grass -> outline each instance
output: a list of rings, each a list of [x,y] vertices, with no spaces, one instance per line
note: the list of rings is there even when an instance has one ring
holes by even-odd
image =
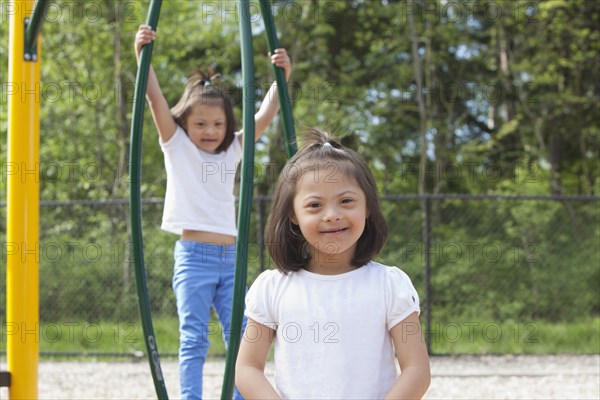
[[[600,354],[600,318],[596,317],[574,322],[553,323],[541,321],[522,323],[511,321],[500,323],[489,321],[454,322],[444,323],[433,321],[430,334],[430,344],[432,352],[436,354],[554,354],[559,353],[582,354]],[[66,322],[42,323],[38,334],[28,331],[20,332],[18,327],[6,326],[0,338],[4,350],[7,335],[18,335],[25,340],[39,340],[40,352],[47,354],[52,353],[57,355],[74,354],[81,356],[92,354],[134,354],[141,355],[145,352],[142,329],[139,320],[127,322]],[[154,318],[154,329],[159,352],[163,356],[176,356],[178,349],[178,322],[176,317]],[[223,357],[225,353],[225,345],[220,326],[214,317],[207,332],[210,344],[208,357]]]
[[[552,323],[543,321],[522,322],[510,321],[501,323],[490,321],[481,321],[448,323],[432,322],[430,345],[433,353],[438,354],[555,354],[559,353],[580,354],[600,354],[600,318],[595,317],[584,320],[573,322]]]
[[[98,355],[102,353],[140,355],[145,353],[145,349],[142,326],[140,320],[125,322],[69,322],[41,323],[39,336],[40,352],[44,353],[69,354],[73,353],[82,355],[89,354]],[[176,317],[166,317],[153,320],[154,331],[159,353],[164,356],[177,356],[179,343],[178,332],[178,321]],[[211,324],[207,333],[210,343],[208,357],[225,357],[225,345],[219,323],[215,319]]]

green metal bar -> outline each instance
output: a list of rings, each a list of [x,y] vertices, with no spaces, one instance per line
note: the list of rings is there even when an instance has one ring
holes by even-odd
[[[241,181],[238,220],[238,237],[236,249],[236,268],[234,282],[234,294],[233,298],[230,334],[227,349],[226,366],[221,395],[222,400],[231,399],[233,395],[235,376],[235,364],[242,336],[242,327],[247,277],[247,265],[248,241],[253,189],[253,174],[255,139],[255,123],[254,119],[255,109],[255,90],[252,37],[250,18],[251,14],[249,0],[240,0],[239,14],[241,42],[242,74],[244,79],[243,94],[243,153],[241,169]]]
[[[167,393],[160,363],[159,355],[152,322],[146,279],[146,274],[144,260],[141,215],[141,196],[140,192],[141,176],[141,152],[143,119],[145,100],[153,44],[152,42],[142,48],[140,56],[140,61],[137,73],[132,118],[130,153],[130,210],[131,234],[139,308],[143,329],[145,345],[156,392],[158,399],[168,399]],[[162,0],[151,0],[147,20],[147,24],[156,30],[158,22]]]
[[[295,132],[290,99],[283,69],[275,66],[273,66],[274,73],[277,85],[280,102],[280,112],[283,124],[284,136],[288,158],[294,155],[297,150],[297,145],[295,136]],[[269,50],[273,54],[275,49],[279,47],[274,21],[269,0],[260,0],[260,6],[263,17]]]
[[[31,18],[26,23],[24,35],[25,39],[24,46],[24,57],[26,61],[37,61],[37,53],[36,48],[37,38],[43,22],[43,17],[49,4],[50,0],[36,0]]]

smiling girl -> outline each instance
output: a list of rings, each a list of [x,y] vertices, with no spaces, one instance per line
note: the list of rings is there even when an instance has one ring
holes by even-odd
[[[362,157],[357,153],[342,146],[326,133],[311,130],[305,145],[284,167],[274,192],[272,211],[266,226],[265,239],[271,258],[277,269],[263,272],[256,280],[246,296],[246,312],[248,322],[237,361],[236,384],[246,398],[323,399],[388,399],[421,398],[429,387],[430,373],[427,351],[421,334],[419,320],[419,298],[408,276],[398,268],[385,266],[371,260],[380,252],[387,237],[387,227],[380,208],[375,180]],[[271,385],[263,373],[271,343],[274,342],[275,386]],[[399,362],[401,373],[396,372],[394,352]]]
[[[242,154],[242,131],[237,132],[231,101],[225,93],[213,84],[211,77],[198,73],[188,78],[182,98],[171,110],[160,88],[154,69],[150,66],[146,96],[158,132],[167,175],[167,185],[162,225],[161,229],[180,235],[174,250],[175,263],[173,281],[173,288],[176,294],[180,336],[179,358],[181,395],[183,399],[202,399],[202,371],[209,344],[208,332],[215,332],[209,328],[211,306],[216,310],[228,343],[235,267],[235,246],[237,231],[235,221],[235,207],[233,189],[236,170]],[[279,104],[276,85],[273,83],[254,119],[256,141],[278,112]],[[135,40],[135,50],[138,61],[142,47],[157,38],[149,25],[140,25]],[[284,69],[286,81],[291,73],[291,64],[285,49],[276,49],[270,60],[273,64]],[[236,390],[236,399],[240,397]]]

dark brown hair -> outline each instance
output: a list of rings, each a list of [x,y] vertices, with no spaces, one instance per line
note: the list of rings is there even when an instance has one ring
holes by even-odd
[[[307,243],[298,226],[292,223],[293,206],[297,183],[307,171],[312,171],[325,164],[334,165],[335,169],[356,180],[366,197],[367,218],[364,231],[358,240],[352,263],[353,267],[360,267],[372,260],[381,250],[387,238],[387,225],[381,211],[375,180],[363,157],[353,150],[343,146],[328,133],[311,128],[306,134],[304,145],[285,165],[279,177],[273,194],[272,209],[265,228],[265,243],[273,262],[279,270],[285,273],[307,267],[310,257],[307,251]]]
[[[224,151],[230,146],[234,139],[236,126],[231,99],[217,84],[219,80],[219,75],[215,74],[211,71],[207,74],[197,68],[188,78],[183,95],[175,106],[171,108],[171,113],[177,124],[186,130],[185,123],[193,106],[200,104],[222,106],[226,117],[226,130],[224,140],[216,150],[217,153]]]

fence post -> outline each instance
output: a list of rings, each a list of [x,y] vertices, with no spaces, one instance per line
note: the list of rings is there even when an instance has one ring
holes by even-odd
[[[265,249],[264,236],[265,212],[265,196],[260,196],[257,198],[258,202],[258,210],[257,233],[257,237],[258,251],[260,272],[263,272],[265,270],[264,253]]]
[[[430,258],[431,236],[431,218],[430,214],[431,206],[431,196],[428,194],[424,194],[422,200],[422,213],[423,217],[422,234],[423,247],[425,263],[424,268],[425,292],[425,325],[426,323],[425,337],[427,349],[429,354],[432,354],[431,347],[431,298],[430,275]]]

